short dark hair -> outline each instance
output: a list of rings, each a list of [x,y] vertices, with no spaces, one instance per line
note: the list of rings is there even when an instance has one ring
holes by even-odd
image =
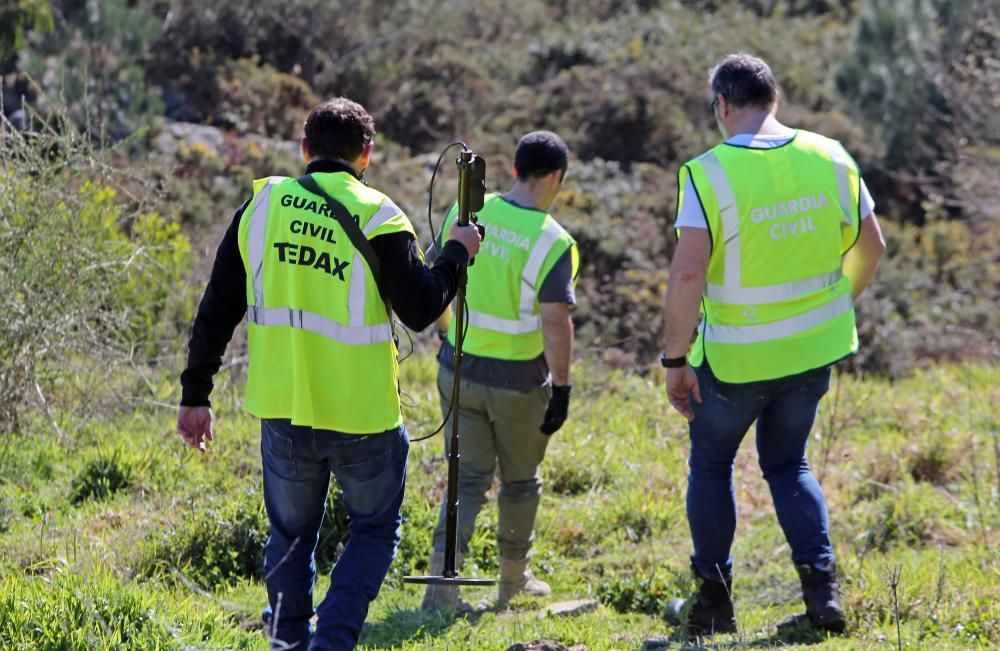
[[[516,147],[514,158],[514,166],[518,178],[524,180],[545,176],[556,171],[565,171],[568,166],[568,148],[565,142],[556,134],[550,131],[541,130],[529,133],[522,137]]]
[[[304,124],[307,151],[311,157],[318,159],[338,159],[350,162],[358,158],[375,133],[373,117],[359,104],[344,97],[339,97],[326,100],[310,112]]]
[[[759,58],[743,52],[738,52],[726,56],[710,73],[710,81],[713,94],[717,97],[722,95],[733,108],[753,107],[769,110],[778,100],[777,83],[770,68],[766,62]]]

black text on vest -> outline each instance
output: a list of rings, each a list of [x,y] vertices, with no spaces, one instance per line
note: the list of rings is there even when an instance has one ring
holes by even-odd
[[[332,256],[327,252],[318,252],[310,246],[284,242],[275,242],[274,246],[278,251],[279,261],[284,263],[310,267],[323,271],[344,281],[346,280],[343,272],[349,266],[349,262],[343,261],[336,257]]]

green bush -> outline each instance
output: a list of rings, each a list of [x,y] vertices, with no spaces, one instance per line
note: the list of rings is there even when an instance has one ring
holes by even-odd
[[[998,354],[996,333],[1000,332],[1000,312],[995,308],[1000,302],[1000,226],[988,224],[977,234],[966,223],[950,220],[933,220],[921,228],[909,224],[900,226],[886,219],[884,227],[888,250],[872,285],[857,303],[861,348],[851,364],[854,368],[897,377],[941,359],[956,360],[989,358]]]
[[[213,122],[236,130],[242,133],[255,133],[285,139],[297,139],[302,134],[302,126],[309,111],[319,103],[319,99],[305,82],[294,76],[279,72],[267,64],[262,64],[257,56],[238,60],[224,67],[218,74],[217,84],[219,89],[220,99],[213,111]]]
[[[212,590],[244,578],[263,578],[264,547],[267,537],[267,522],[262,499],[256,492],[249,491],[234,500],[214,502],[204,507],[193,503],[191,513],[180,526],[158,537],[150,538],[144,547],[141,568],[146,576],[161,574],[168,576],[176,572],[198,585]]]
[[[664,571],[654,570],[645,576],[620,574],[600,583],[597,594],[601,602],[620,612],[635,612],[656,615],[662,615],[671,599],[681,595],[687,595],[691,590],[691,583],[689,579]]]
[[[83,469],[72,481],[70,499],[71,503],[76,504],[89,500],[103,500],[122,490],[129,488],[132,484],[135,472],[135,466],[128,460],[123,458],[120,450],[116,450],[110,453],[105,452],[88,462]]]
[[[38,30],[20,51],[17,60],[18,68],[41,86],[33,90],[34,104],[47,112],[55,109],[64,110],[79,127],[96,125],[93,135],[100,140],[117,141],[124,139],[150,124],[152,117],[163,110],[157,87],[149,84],[142,65],[162,25],[151,9],[151,3],[137,3],[131,0],[103,0],[99,2],[80,2],[76,0],[49,0],[56,19],[52,30]]]
[[[48,408],[58,406],[93,407],[134,375],[120,370],[144,354],[155,355],[159,343],[174,336],[190,316],[190,291],[183,282],[190,265],[190,244],[177,227],[144,203],[142,181],[127,171],[111,167],[112,151],[96,151],[64,114],[56,114],[39,123],[43,130],[28,134],[18,132],[6,121],[0,123],[0,246],[0,308],[8,316],[0,321],[0,433],[16,429],[17,415],[37,400]]]

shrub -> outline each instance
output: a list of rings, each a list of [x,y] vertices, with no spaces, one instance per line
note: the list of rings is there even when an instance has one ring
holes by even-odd
[[[36,398],[48,406],[100,404],[100,397],[119,387],[129,374],[119,374],[122,364],[134,362],[137,352],[155,353],[157,339],[171,335],[190,316],[189,291],[182,282],[190,263],[190,245],[175,225],[136,199],[149,192],[138,178],[123,170],[116,170],[108,163],[113,151],[95,152],[87,136],[79,132],[62,113],[37,123],[40,131],[20,133],[7,121],[0,122],[0,251],[0,308],[6,316],[0,323],[0,432],[16,429],[17,413]]]
[[[309,111],[320,102],[306,82],[296,77],[279,72],[267,64],[262,64],[257,56],[238,60],[223,67],[217,76],[220,99],[212,112],[213,121],[243,133],[254,133],[286,139],[294,139],[301,135],[302,126]]]
[[[663,614],[670,600],[679,595],[688,594],[691,590],[691,581],[679,575],[658,570],[654,570],[645,576],[637,575],[617,575],[601,583],[598,588],[598,597],[601,602],[622,613],[635,612],[659,616]]]
[[[985,225],[980,233],[975,233],[966,222],[934,219],[922,228],[909,224],[900,226],[886,219],[884,229],[888,251],[872,285],[857,303],[861,348],[850,364],[855,368],[898,377],[935,360],[983,359],[997,354],[995,333],[1000,332],[1000,313],[995,309],[1000,300],[1000,256],[997,252],[1000,230],[997,225]]]
[[[131,486],[135,469],[132,463],[122,457],[121,450],[116,450],[110,453],[105,452],[88,462],[82,471],[73,479],[72,484],[70,498],[71,503],[78,504],[87,500],[104,500],[120,490],[126,489]]]
[[[147,541],[141,563],[142,570],[148,576],[163,573],[179,572],[198,585],[211,589],[230,584],[242,578],[261,578],[263,574],[264,546],[267,536],[267,523],[261,497],[252,490],[234,500],[212,503],[202,509],[192,503],[192,512],[180,525],[163,535]]]

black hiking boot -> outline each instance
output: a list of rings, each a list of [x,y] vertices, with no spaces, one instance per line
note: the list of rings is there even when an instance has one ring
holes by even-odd
[[[806,616],[814,627],[834,633],[843,633],[846,627],[844,612],[840,602],[839,587],[836,574],[835,564],[831,562],[826,568],[819,569],[807,564],[796,564],[796,569],[799,574],[806,611],[805,616],[795,616],[779,624],[779,629],[797,626]]]
[[[689,599],[675,598],[669,602],[665,614],[667,621],[676,626],[683,626],[690,635],[709,636],[718,633],[735,633],[737,629],[731,592],[732,584],[731,580],[724,583],[706,579],[695,572],[698,587],[696,593]]]

